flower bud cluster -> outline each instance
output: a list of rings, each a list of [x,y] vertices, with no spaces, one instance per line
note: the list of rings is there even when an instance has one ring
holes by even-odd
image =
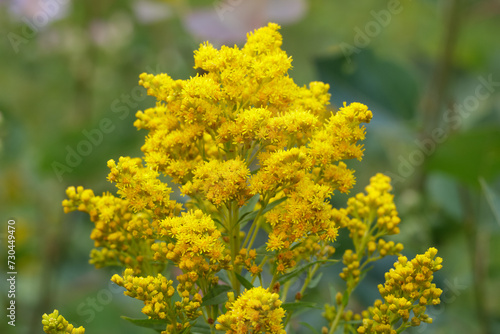
[[[54,310],[54,312],[48,315],[45,313],[42,317],[42,323],[44,332],[48,334],[85,334],[85,329],[81,325],[79,328],[75,328],[72,324],[69,324],[67,320],[61,315],[60,315],[58,310]]]
[[[160,219],[178,214],[182,208],[180,204],[171,200],[169,196],[172,191],[166,183],[162,182],[159,178],[159,173],[153,169],[143,167],[141,158],[120,157],[118,164],[112,159],[108,161],[108,165],[110,172],[108,176],[108,180],[116,183],[119,195],[128,200],[133,212],[149,212],[154,219]]]
[[[348,212],[353,218],[348,226],[351,236],[354,240],[362,237],[367,233],[375,235],[370,229],[376,228],[378,233],[385,235],[398,234],[400,230],[398,226],[400,219],[393,200],[394,196],[389,192],[392,190],[389,177],[379,173],[370,179],[370,184],[365,189],[367,194],[360,193],[348,200]]]
[[[382,174],[378,174],[370,179],[370,183],[365,189],[367,193],[360,193],[348,199],[348,205],[346,211],[339,211],[338,215],[341,222],[341,226],[347,227],[354,244],[355,250],[347,250],[344,254],[343,259],[344,267],[340,277],[346,281],[349,289],[354,289],[359,282],[362,271],[366,264],[389,255],[398,255],[403,249],[403,245],[400,243],[395,244],[392,240],[388,242],[381,238],[386,235],[399,233],[399,229],[398,225],[400,221],[393,199],[394,196],[389,192],[393,189],[390,184],[390,178]],[[346,218],[347,214],[353,218]]]
[[[220,316],[217,319],[220,324],[215,325],[218,330],[223,330],[228,334],[251,333],[266,333],[285,334],[281,320],[284,316],[285,312],[281,307],[281,302],[277,293],[273,293],[261,287],[256,287],[245,291],[235,300],[232,293],[228,294],[228,301],[226,304],[227,313]]]
[[[254,249],[247,250],[246,248],[242,248],[239,252],[234,261],[234,266],[243,265],[248,272],[253,276],[257,275],[262,272],[262,268],[261,267],[257,265],[256,261],[257,255],[257,251]]]
[[[154,241],[150,237],[153,233],[151,221],[151,214],[143,212],[133,213],[128,200],[118,198],[108,193],[101,196],[95,196],[92,190],[80,187],[69,187],[66,191],[68,198],[62,202],[65,212],[70,212],[76,210],[87,212],[95,225],[90,237],[95,243],[90,255],[90,263],[99,268],[106,266],[115,265],[134,268],[136,273],[141,272],[145,259],[150,261],[152,257],[151,252],[146,251]]]
[[[123,274],[123,277],[115,274],[111,280],[118,285],[123,287],[127,290],[123,294],[144,301],[144,306],[141,311],[151,319],[159,319],[167,321],[166,330],[161,332],[164,334],[178,333],[178,331],[190,327],[189,321],[198,317],[202,313],[199,309],[201,305],[201,297],[198,293],[193,300],[180,293],[181,301],[172,302],[175,291],[173,285],[173,281],[169,280],[159,273],[157,277],[147,276],[145,277],[135,276],[132,269],[126,269]],[[184,321],[180,319],[188,319]]]
[[[432,319],[425,313],[426,309],[426,305],[436,305],[440,303],[440,296],[442,292],[432,281],[434,272],[442,268],[442,258],[436,257],[437,251],[435,248],[430,248],[424,254],[420,254],[410,261],[405,256],[400,256],[394,266],[385,276],[386,281],[384,285],[381,284],[377,287],[384,300],[377,300],[363,315],[363,325],[358,328],[358,333],[395,333],[398,331],[394,327],[402,319],[402,323],[398,328],[403,329],[410,326],[418,326],[422,322],[432,323]]]

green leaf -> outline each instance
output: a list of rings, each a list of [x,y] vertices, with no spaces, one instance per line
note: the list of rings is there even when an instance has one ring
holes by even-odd
[[[188,332],[185,334],[190,333],[209,334],[211,333],[210,327],[207,324],[201,323],[203,324],[195,324],[188,328]],[[222,331],[214,331],[217,333],[225,333]]]
[[[240,213],[239,214],[240,216],[237,223],[235,223],[240,225],[239,227],[240,229],[244,227],[247,223],[251,221],[250,215],[254,212],[254,209],[259,200],[259,194],[256,194],[251,198],[245,206],[240,209]]]
[[[213,288],[203,297],[201,306],[214,305],[216,305],[224,303],[227,299],[227,291],[231,291],[231,287],[227,285],[218,285]]]
[[[136,319],[124,316],[121,316],[121,318],[130,322],[137,326],[142,327],[149,328],[158,331],[163,331],[165,330],[167,325],[168,325],[168,320],[162,319]]]
[[[222,270],[218,272],[217,275],[219,278],[221,280],[227,284],[228,285],[232,284],[231,283],[231,281],[226,270]]]
[[[244,206],[240,208],[240,220],[242,220],[243,216],[252,212],[253,212],[255,207],[259,200],[260,195],[258,193],[251,198],[250,199]]]
[[[301,322],[298,324],[300,324],[310,329],[313,334],[319,334],[319,332],[313,327],[309,324],[305,322]]]
[[[223,227],[223,225],[219,219],[212,217],[211,217],[213,221],[219,225],[219,226]]]
[[[197,324],[196,320],[190,327],[186,328],[179,333],[182,334],[189,334],[193,333],[200,334],[210,334],[212,333],[210,328],[208,324],[204,323]],[[215,333],[225,333],[222,331],[217,331],[216,329]]]
[[[309,282],[308,288],[309,288],[313,289],[314,288],[318,285],[323,275],[323,272],[320,273]]]
[[[332,305],[336,305],[336,296],[337,292],[334,287],[334,286],[330,284],[329,287],[330,298]]]
[[[500,211],[497,209],[500,207],[500,203],[497,199],[494,192],[492,190],[486,183],[484,179],[480,177],[479,181],[481,185],[482,190],[486,198],[488,204],[490,208],[497,223],[500,225]]]
[[[318,303],[310,302],[304,302],[298,301],[296,302],[283,303],[281,306],[286,312],[290,312],[290,313],[294,312],[298,310],[302,310],[308,308],[323,309],[316,304]]]
[[[338,262],[338,260],[318,260],[309,263],[301,267],[300,267],[295,270],[280,277],[277,281],[281,284],[282,284],[299,275],[309,268],[310,267],[318,263],[329,263],[333,264]]]
[[[240,274],[236,273],[235,272],[236,277],[241,284],[248,290],[253,289],[251,288],[255,288],[254,287],[251,282],[250,282],[242,276]]]
[[[276,252],[277,251],[268,251],[267,249],[267,245],[265,244],[256,249],[257,256],[258,255],[263,257],[266,256],[274,256]]]
[[[346,292],[344,292],[342,296],[342,305],[343,307],[347,306],[349,299],[350,295]]]

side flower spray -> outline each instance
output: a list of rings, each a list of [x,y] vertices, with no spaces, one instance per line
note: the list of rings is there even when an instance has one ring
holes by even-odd
[[[90,189],[69,187],[63,205],[65,213],[77,210],[87,212],[95,226],[90,236],[95,245],[89,259],[96,267],[121,266],[124,270],[122,275],[114,275],[110,280],[124,288],[126,295],[143,301],[145,319],[126,319],[164,334],[197,333],[291,333],[288,325],[298,311],[312,305],[301,300],[321,276],[323,267],[336,263],[333,244],[341,227],[348,230],[354,246],[342,255],[343,270],[340,276],[347,284],[324,309],[324,333],[333,333],[337,330],[362,333],[399,333],[408,327],[432,321],[425,312],[426,306],[438,304],[441,291],[432,283],[433,273],[443,267],[434,247],[410,260],[400,254],[404,245],[384,240],[385,236],[399,233],[400,218],[394,204],[389,177],[377,173],[363,192],[348,199],[347,208],[333,208],[329,200],[336,192],[348,193],[355,183],[354,170],[348,168],[343,160],[363,158],[364,124],[370,122],[373,113],[362,103],[345,104],[335,113],[329,112],[329,85],[312,81],[308,87],[298,87],[288,75],[292,60],[281,48],[282,40],[278,24],[271,24],[248,34],[244,48],[223,46],[219,51],[207,42],[195,51],[194,64],[201,73],[187,80],[175,80],[166,74],[141,74],[139,83],[157,100],[155,107],[136,113],[135,127],[148,131],[141,158],[121,157],[118,161],[110,160],[108,180],[116,184],[117,196],[107,193],[97,197]],[[388,255],[398,255],[398,260],[378,288],[382,298],[364,311],[356,314],[347,309],[350,296],[362,280],[370,264]],[[83,327],[76,329],[55,311],[42,320],[45,333],[84,333]],[[183,205],[171,199],[171,187],[178,186],[187,200]],[[295,297],[288,295],[295,282],[301,285]],[[166,176],[171,180],[170,185],[164,182]]]

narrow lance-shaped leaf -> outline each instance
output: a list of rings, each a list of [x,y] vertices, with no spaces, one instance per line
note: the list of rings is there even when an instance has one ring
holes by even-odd
[[[224,303],[227,299],[227,291],[231,291],[231,287],[227,285],[217,285],[212,289],[203,297],[201,306],[214,305],[216,305]]]
[[[250,282],[242,276],[240,274],[236,273],[235,274],[235,275],[239,282],[248,290],[252,289],[254,287],[251,282]]]
[[[332,264],[338,262],[338,260],[318,260],[309,263],[295,270],[280,277],[277,281],[281,284],[282,284],[299,275],[309,268],[310,267],[318,263],[328,263]]]

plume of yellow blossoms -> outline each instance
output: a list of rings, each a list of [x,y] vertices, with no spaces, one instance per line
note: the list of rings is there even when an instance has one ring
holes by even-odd
[[[346,282],[346,291],[337,293],[335,306],[326,305],[325,314],[331,334],[341,326],[352,331],[392,333],[397,319],[403,319],[404,326],[430,320],[425,314],[425,305],[438,303],[440,291],[432,283],[432,273],[442,266],[433,249],[409,262],[401,256],[402,244],[384,240],[385,236],[399,233],[400,220],[391,193],[390,179],[380,173],[373,177],[365,192],[350,198],[345,209],[333,208],[329,199],[337,192],[348,193],[355,183],[354,170],[349,169],[343,160],[362,159],[366,123],[370,122],[373,113],[362,103],[345,104],[334,113],[329,110],[329,85],[317,81],[300,88],[288,75],[292,60],[281,48],[282,40],[277,23],[270,24],[248,34],[246,43],[241,49],[236,46],[216,49],[207,41],[194,54],[194,66],[199,74],[186,80],[175,80],[166,74],[141,74],[139,82],[156,101],[156,106],[136,113],[135,127],[148,131],[142,150],[143,158],[122,157],[108,161],[108,180],[117,186],[117,196],[107,193],[96,197],[91,189],[69,187],[63,205],[65,212],[86,211],[95,225],[90,237],[95,243],[89,261],[97,267],[118,266],[124,268],[123,275],[113,275],[112,281],[125,289],[125,295],[144,301],[143,313],[149,318],[140,320],[140,324],[171,334],[197,332],[193,327],[205,325],[199,332],[224,331],[228,334],[264,333],[283,334],[295,308],[288,305],[287,294],[300,275],[305,275],[294,301],[300,301],[308,289],[319,282],[321,267],[335,262],[333,244],[340,228],[347,228],[354,246],[341,256],[344,266],[341,276]],[[366,272],[369,263],[389,255],[400,255],[396,268],[386,275],[386,285],[378,287],[383,298],[361,316],[345,309],[350,296]],[[78,333],[81,329],[75,329],[56,313],[43,319],[44,326],[53,333]],[[183,206],[170,198],[174,184],[188,200]]]
[[[416,326],[420,325],[421,321],[431,323],[432,319],[425,313],[426,309],[426,305],[436,305],[440,303],[440,297],[442,290],[438,288],[432,282],[434,272],[442,268],[442,258],[436,257],[437,249],[431,247],[424,254],[418,255],[410,261],[404,256],[400,256],[394,266],[385,276],[386,281],[384,285],[380,284],[378,287],[380,293],[384,299],[375,301],[374,306],[365,311],[363,315],[363,325],[357,329],[358,333],[386,333],[395,334],[410,326]],[[394,329],[394,325],[402,319],[402,323],[398,328]],[[412,312],[414,316],[410,318]]]
[[[243,292],[235,301],[232,293],[229,294],[229,299],[225,306],[228,312],[217,319],[220,323],[215,326],[219,330],[225,330],[227,334],[252,333],[266,333],[285,334],[281,320],[285,315],[285,311],[280,307],[282,303],[277,293],[273,293],[261,287],[257,287]]]

